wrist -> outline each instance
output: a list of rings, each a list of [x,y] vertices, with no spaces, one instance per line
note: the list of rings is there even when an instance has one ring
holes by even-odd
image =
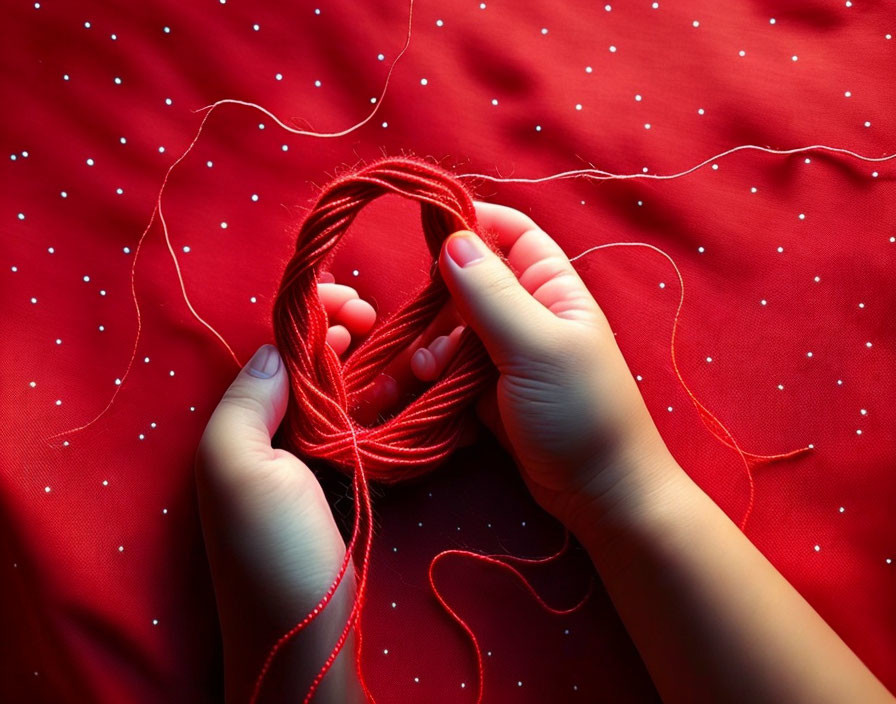
[[[617,541],[632,534],[663,533],[665,524],[692,510],[695,494],[701,491],[664,447],[661,451],[633,452],[591,470],[591,480],[569,501],[567,515],[561,519],[594,558],[613,550]]]

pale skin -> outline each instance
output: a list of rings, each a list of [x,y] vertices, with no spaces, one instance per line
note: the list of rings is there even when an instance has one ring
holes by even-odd
[[[512,265],[509,269],[471,233],[455,233],[445,244],[439,264],[453,301],[418,340],[390,364],[368,404],[370,416],[394,406],[406,391],[439,377],[455,350],[462,325],[469,325],[482,340],[501,375],[496,386],[485,393],[470,416],[466,442],[485,424],[513,457],[534,499],[568,528],[584,546],[665,703],[895,704],[896,700],[847,645],[675,461],[656,428],[604,316],[559,246],[527,216],[511,208],[476,202],[479,224],[498,233],[498,244]],[[291,454],[271,447],[270,439],[285,413],[288,385],[282,363],[271,378],[257,379],[243,369],[210,420],[197,453],[197,483],[201,515],[216,592],[224,645],[227,702],[245,702],[270,643],[306,613],[326,590],[346,550],[319,485],[307,466]],[[301,698],[347,616],[353,586],[348,579],[314,631],[283,656],[287,664],[266,685],[264,702]],[[323,275],[318,291],[330,318],[329,343],[340,355],[375,325],[376,312],[351,289]],[[363,702],[347,650],[324,681],[317,702]],[[484,256],[464,267],[456,263],[465,250]]]

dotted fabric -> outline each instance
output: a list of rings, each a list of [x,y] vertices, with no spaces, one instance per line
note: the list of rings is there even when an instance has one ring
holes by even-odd
[[[385,80],[407,37],[409,2],[246,2],[40,3],[6,2],[0,270],[0,566],[1,700],[5,702],[211,702],[223,699],[220,642],[192,484],[193,456],[206,421],[238,368],[222,344],[188,309],[157,218],[142,243],[133,283],[142,316],[134,364],[125,378],[138,330],[130,270],[166,171],[194,139],[205,106],[227,97],[261,104],[293,128],[344,135],[326,138],[286,133],[265,113],[230,103],[215,109],[192,153],[172,172],[163,199],[165,220],[191,304],[245,362],[260,344],[272,341],[271,304],[303,213],[338,169],[385,155],[426,155],[458,173],[531,180],[589,167],[637,179],[574,178],[510,183],[470,177],[479,197],[529,213],[573,257],[594,245],[620,241],[650,242],[673,256],[687,286],[677,340],[679,368],[696,395],[752,454],[778,454],[813,444],[813,452],[754,467],[755,504],[745,533],[886,684],[896,690],[896,522],[896,434],[896,292],[896,160],[872,162],[820,148],[788,155],[740,150],[671,181],[643,177],[677,174],[740,144],[785,150],[824,144],[876,159],[895,153],[896,21],[889,2],[738,2],[524,3],[421,0],[414,5],[411,44]],[[378,702],[472,702],[476,665],[468,641],[429,593],[425,572],[434,554],[452,547],[540,558],[562,545],[562,530],[532,503],[506,454],[485,437],[428,478],[374,492],[377,525],[364,623],[364,672]],[[506,572],[460,559],[441,562],[436,575],[446,598],[475,631],[484,651],[484,702],[657,702],[652,683],[611,604],[599,587],[581,612],[562,617],[546,614]],[[574,264],[606,313],[664,439],[684,468],[737,523],[748,508],[748,482],[742,460],[708,432],[673,373],[668,344],[681,288],[668,260],[647,248],[619,247],[588,254]],[[339,250],[332,272],[387,315],[415,291],[430,269],[416,205],[387,196],[361,212]],[[587,591],[592,568],[577,548],[555,564],[530,568],[533,583],[552,605],[571,606]],[[344,477],[316,463],[339,520],[349,525],[353,507]],[[47,438],[95,419],[118,391],[110,410],[82,432]]]

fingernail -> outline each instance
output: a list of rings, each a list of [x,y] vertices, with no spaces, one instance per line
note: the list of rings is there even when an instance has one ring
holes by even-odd
[[[463,268],[484,259],[485,254],[482,248],[481,241],[471,233],[462,230],[461,232],[454,234],[447,240],[446,247],[446,251],[449,257],[459,266]]]
[[[265,344],[256,351],[248,365],[248,373],[255,377],[265,379],[270,378],[276,374],[280,366],[280,356],[275,346],[269,344]]]

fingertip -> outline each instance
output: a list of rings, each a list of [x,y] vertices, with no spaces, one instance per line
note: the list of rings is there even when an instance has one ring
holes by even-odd
[[[363,335],[369,332],[375,324],[377,315],[376,311],[371,304],[360,298],[354,298],[346,302],[338,312],[337,316],[349,330],[353,335]]]
[[[436,365],[436,361],[432,352],[424,346],[415,351],[411,358],[410,365],[413,372],[417,378],[423,381],[430,381],[435,377]]]
[[[334,325],[327,330],[326,341],[338,356],[342,356],[351,344],[351,335],[348,329],[341,325]]]
[[[319,283],[335,283],[335,278],[333,274],[327,271],[323,271],[319,273],[318,279]]]

